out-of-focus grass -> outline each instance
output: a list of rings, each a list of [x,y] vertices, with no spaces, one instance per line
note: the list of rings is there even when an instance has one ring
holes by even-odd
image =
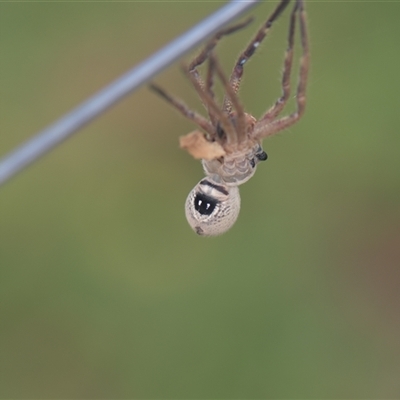
[[[177,138],[194,127],[143,87],[0,190],[0,397],[117,398],[193,398],[344,397],[393,398],[399,395],[400,218],[398,76],[399,3],[308,3],[312,58],[307,111],[303,121],[283,134],[264,143],[270,159],[242,189],[242,213],[235,227],[226,235],[212,239],[199,238],[191,232],[184,219],[183,204],[187,193],[202,175],[200,164],[178,149]],[[217,3],[109,3],[0,3],[0,147],[2,155],[214,10]],[[248,111],[259,116],[278,95],[288,18],[286,13],[246,70],[241,97]],[[269,1],[255,9],[257,23],[220,44],[220,56],[226,69],[273,6]],[[175,65],[156,79],[195,107],[199,102]]]

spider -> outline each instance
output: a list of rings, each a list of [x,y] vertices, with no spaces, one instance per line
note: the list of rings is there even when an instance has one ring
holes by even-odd
[[[304,113],[306,100],[305,94],[309,64],[309,51],[306,16],[303,0],[296,0],[290,18],[287,50],[285,54],[282,81],[282,96],[258,119],[245,112],[237,96],[245,64],[255,52],[274,22],[289,4],[290,0],[281,0],[267,20],[257,32],[253,39],[239,56],[229,79],[225,75],[213,51],[221,37],[232,33],[248,25],[252,19],[218,32],[211,38],[197,57],[188,65],[182,68],[196,90],[208,114],[209,119],[191,110],[182,102],[155,84],[150,85],[151,89],[160,95],[186,117],[198,125],[205,133],[197,130],[180,138],[180,145],[188,151],[194,158],[201,159],[206,177],[201,180],[188,195],[185,205],[186,218],[194,231],[199,235],[212,236],[222,234],[232,227],[238,216],[240,208],[240,198],[238,186],[249,180],[254,174],[258,163],[267,159],[267,155],[261,146],[262,139],[274,135],[298,121]],[[290,78],[292,66],[296,19],[299,20],[302,51],[296,99],[296,111],[289,115],[276,119],[290,98]],[[221,107],[217,104],[213,90],[214,76],[220,80],[225,92]],[[200,75],[197,68],[207,61],[208,65],[205,81]]]

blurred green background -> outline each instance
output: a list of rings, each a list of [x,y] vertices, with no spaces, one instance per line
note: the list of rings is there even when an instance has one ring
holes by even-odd
[[[202,176],[201,165],[178,148],[178,137],[195,128],[144,86],[3,187],[0,194],[0,398],[397,398],[400,394],[400,149],[399,74],[400,2],[316,2],[307,3],[312,57],[306,114],[299,124],[263,143],[270,159],[259,167],[255,177],[242,187],[242,212],[233,230],[218,238],[200,238],[189,229],[182,210],[187,193]],[[162,2],[0,3],[0,154],[3,155],[221,6],[222,2]],[[280,78],[288,24],[288,11],[274,27],[268,39],[247,66],[241,96],[247,111],[259,117],[280,94]],[[237,55],[276,2],[264,2],[250,13],[258,18],[249,28],[224,40],[217,51],[225,69],[230,70]],[[194,107],[202,110],[193,91],[176,64],[154,79]]]

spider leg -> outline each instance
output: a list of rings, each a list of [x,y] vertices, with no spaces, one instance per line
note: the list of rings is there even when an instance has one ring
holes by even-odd
[[[212,124],[205,118],[201,115],[190,109],[180,100],[170,95],[163,89],[155,84],[151,83],[149,86],[150,88],[162,97],[174,107],[182,114],[187,118],[194,122],[205,131],[213,137],[215,134],[215,130]]]
[[[220,40],[223,36],[228,35],[246,27],[246,26],[253,21],[254,17],[250,17],[243,22],[219,31],[208,41],[204,48],[192,61],[187,68],[189,73],[198,83],[200,87],[208,92],[210,96],[214,98],[214,94],[212,89],[213,85],[212,72],[209,67],[207,73],[206,82],[204,83],[197,69],[200,66],[206,61],[212,51],[216,46]],[[211,121],[215,126],[216,122],[215,115],[211,112],[207,104],[203,103],[209,115]]]
[[[219,62],[212,52],[210,55],[210,70],[215,69],[217,74],[225,89],[226,95],[230,100],[236,112],[236,124],[237,138],[238,142],[244,141],[246,137],[246,122],[245,115],[243,107],[239,101],[237,94],[234,90],[230,85],[230,83],[224,73]]]
[[[183,70],[193,85],[195,89],[200,97],[202,101],[210,111],[210,112],[214,114],[216,119],[219,123],[226,134],[227,144],[237,143],[238,139],[237,137],[237,133],[233,124],[227,114],[223,112],[217,104],[214,98],[206,91],[201,87],[200,83],[190,72],[187,67],[183,66]],[[214,136],[217,140],[221,139],[218,135]]]
[[[282,110],[285,106],[289,98],[290,94],[290,79],[292,66],[293,56],[294,39],[296,20],[296,7],[294,7],[291,15],[290,20],[288,40],[288,46],[286,52],[284,61],[284,65],[282,77],[282,95],[275,103],[260,119],[260,121],[270,121],[277,117]]]
[[[299,13],[300,31],[302,51],[302,56],[300,62],[300,71],[296,99],[297,108],[295,112],[289,115],[273,121],[261,120],[255,126],[253,133],[254,136],[259,139],[271,136],[290,126],[299,120],[305,111],[306,99],[305,95],[308,75],[310,54],[309,49],[306,14],[304,7],[303,0],[296,0],[295,11]]]
[[[198,67],[204,63],[208,57],[211,51],[215,48],[219,41],[223,36],[228,35],[242,29],[252,22],[254,18],[250,17],[244,21],[240,23],[235,25],[219,31],[209,40],[204,48],[198,56],[194,58],[190,64],[189,63],[188,69],[190,73],[195,72],[197,67]]]
[[[253,54],[262,41],[266,36],[273,23],[279,16],[289,4],[290,0],[281,0],[273,12],[262,26],[258,31],[253,39],[246,48],[240,55],[236,63],[231,75],[230,80],[230,85],[236,93],[238,92],[240,85],[241,80],[243,73],[244,65]],[[223,110],[230,113],[232,108],[232,104],[229,98],[225,97],[223,104]]]
[[[196,80],[198,84],[203,90],[207,91],[210,97],[214,98],[214,93],[212,89],[213,85],[213,78],[211,68],[208,68],[206,82],[204,83],[197,69],[201,65],[206,61],[210,54],[223,36],[228,35],[237,31],[244,28],[252,22],[254,18],[251,17],[240,23],[219,31],[208,41],[204,48],[198,56],[194,58],[187,68],[188,71],[192,78]],[[211,111],[209,106],[203,102],[203,104],[207,111],[210,118],[212,124],[216,126],[217,120],[217,116]]]
[[[206,78],[205,89],[213,99],[215,97],[214,93],[212,89],[214,81],[213,80],[213,74],[214,72],[211,67],[211,66],[210,62],[208,65]],[[217,121],[214,115],[210,110],[208,107],[207,111],[212,124],[215,126],[217,125]]]

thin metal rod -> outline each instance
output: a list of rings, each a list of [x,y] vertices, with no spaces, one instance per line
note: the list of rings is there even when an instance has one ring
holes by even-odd
[[[119,100],[149,80],[222,27],[258,3],[261,0],[233,0],[182,35],[177,38],[125,74],[62,117],[54,123],[38,133],[32,138],[5,156],[0,161],[0,186],[8,180],[24,168],[32,163],[69,137],[76,131],[106,110]]]

